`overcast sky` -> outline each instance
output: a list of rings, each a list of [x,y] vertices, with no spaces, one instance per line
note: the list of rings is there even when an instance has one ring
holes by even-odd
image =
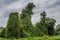
[[[34,14],[32,17],[32,23],[34,24],[39,21],[40,17],[40,13],[43,11],[46,11],[48,17],[56,19],[57,22],[55,23],[58,24],[60,23],[60,0],[0,0],[0,26],[5,27],[7,23],[7,20],[11,11],[12,12],[18,11],[17,12],[21,13],[21,11],[29,2],[33,2],[36,6],[33,10]]]

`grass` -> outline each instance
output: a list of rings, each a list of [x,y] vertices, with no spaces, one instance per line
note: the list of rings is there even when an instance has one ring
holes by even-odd
[[[60,40],[60,35],[56,36],[49,36],[37,37],[32,37],[26,38],[14,39],[16,38],[12,39],[0,38],[0,40]]]

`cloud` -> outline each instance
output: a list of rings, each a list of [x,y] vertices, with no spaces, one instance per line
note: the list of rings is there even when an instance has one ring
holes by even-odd
[[[34,15],[32,16],[32,20],[31,18],[33,24],[34,24],[39,21],[40,17],[40,13],[43,11],[46,11],[47,12],[47,16],[51,18],[53,18],[57,20],[57,24],[60,23],[59,20],[60,20],[59,16],[60,18],[60,13],[59,15],[60,11],[60,0],[0,0],[0,22],[1,26],[6,26],[7,20],[9,16],[10,12],[14,11],[13,12],[15,11],[20,12],[21,12],[24,7],[30,2],[32,2],[37,6],[33,9]]]

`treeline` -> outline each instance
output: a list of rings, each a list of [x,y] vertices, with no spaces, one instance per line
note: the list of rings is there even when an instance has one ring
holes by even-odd
[[[32,9],[36,6],[32,3],[28,3],[26,7],[22,10],[21,14],[17,13],[19,12],[14,12],[10,13],[9,17],[6,28],[4,28],[0,34],[0,37],[7,38],[21,38],[28,37],[41,36],[47,35],[51,36],[56,35],[56,30],[54,30],[54,25],[55,27],[56,20],[52,18],[46,17],[47,16],[45,11],[44,11],[40,14],[41,18],[40,17],[40,22],[38,22],[34,25],[32,24],[31,19],[31,15],[35,14],[32,12]]]

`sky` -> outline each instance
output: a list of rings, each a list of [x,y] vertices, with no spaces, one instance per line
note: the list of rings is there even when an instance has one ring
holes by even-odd
[[[53,18],[56,19],[56,24],[60,24],[60,0],[0,0],[0,27],[6,27],[9,16],[10,13],[13,12],[17,11],[17,12],[21,13],[22,9],[24,9],[25,6],[30,2],[31,3],[32,1],[35,5],[35,9],[34,7],[32,11],[34,12],[34,15],[32,15],[32,19],[31,20],[33,24],[34,24],[40,20],[40,14],[42,11],[46,11],[47,15],[47,17]]]

